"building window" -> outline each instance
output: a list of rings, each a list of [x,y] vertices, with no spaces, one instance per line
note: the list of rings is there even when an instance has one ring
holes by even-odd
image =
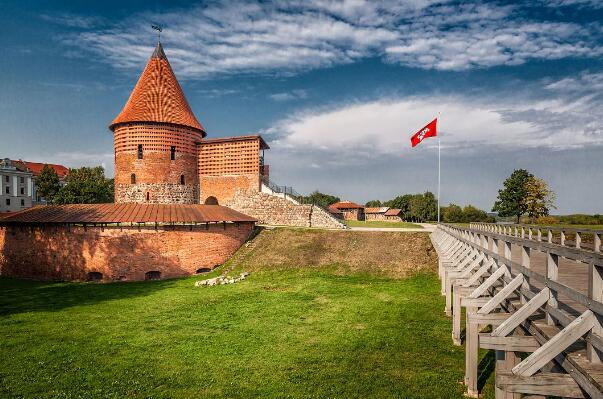
[[[170,154],[170,158],[171,160],[175,160],[176,156],[176,148],[175,146],[171,146]]]
[[[136,176],[135,174],[131,174],[131,184],[136,184]]]
[[[180,178],[180,184],[183,185],[185,184],[185,179],[184,175],[181,175]]]
[[[87,280],[90,281],[97,281],[102,280],[103,276],[103,274],[99,272],[89,272],[87,275]]]
[[[7,174],[5,177],[5,182],[9,183],[9,177]]]
[[[21,195],[25,195],[25,191],[24,187],[21,187],[20,190]]]
[[[208,196],[204,203],[206,205],[219,205],[217,198],[214,196]]]
[[[25,182],[25,178],[24,177],[20,177],[20,183],[24,184],[23,183]]]
[[[21,199],[21,206],[24,207],[25,205],[25,200],[23,199]]]
[[[6,194],[10,194],[10,190],[9,186],[6,186],[5,191]]]
[[[6,199],[6,201],[5,201],[7,206],[10,206],[10,199]]]
[[[161,277],[161,272],[159,271],[150,271],[145,273],[145,280],[159,280]]]
[[[148,191],[146,194],[146,201],[149,201],[150,199],[150,195]]]
[[[138,146],[138,159],[143,159],[143,146],[144,145],[140,144]]]

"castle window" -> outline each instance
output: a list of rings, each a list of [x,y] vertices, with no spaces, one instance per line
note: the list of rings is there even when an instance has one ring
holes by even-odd
[[[10,199],[7,198],[6,201],[5,200],[7,206],[10,206]]]
[[[24,187],[21,187],[20,190],[21,195],[25,195],[25,191]]]
[[[148,191],[146,194],[146,201],[149,201],[150,199],[150,195]]]
[[[217,198],[214,196],[209,196],[205,201],[205,205],[219,205]]]
[[[180,184],[183,185],[185,184],[185,179],[184,175],[181,175],[180,178]]]
[[[103,276],[103,274],[99,272],[89,272],[87,275],[87,280],[90,281],[97,281],[102,280]]]
[[[176,148],[175,146],[171,146],[170,154],[170,158],[171,160],[175,160],[176,156]]]
[[[143,146],[144,145],[140,144],[138,146],[138,159],[143,159]]]
[[[9,186],[6,186],[5,190],[6,194],[10,194],[10,190]]]
[[[21,206],[24,207],[25,205],[25,200],[23,199],[21,199]]]
[[[135,174],[131,174],[131,184],[136,184],[136,176]]]
[[[161,277],[161,272],[159,271],[150,271],[145,273],[145,280],[159,280]]]

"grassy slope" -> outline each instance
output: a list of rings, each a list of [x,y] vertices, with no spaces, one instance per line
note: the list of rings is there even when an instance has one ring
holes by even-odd
[[[423,228],[419,225],[414,223],[406,222],[384,221],[364,221],[352,220],[348,220],[344,223],[351,227],[364,227],[387,228],[416,228],[418,229]]]
[[[438,281],[434,273],[423,273],[401,280],[367,274],[341,274],[341,264],[317,268],[284,268],[253,273],[246,281],[234,285],[199,288],[193,287],[194,278],[152,282],[102,284],[50,283],[0,279],[0,390],[1,398],[92,398],[291,397],[462,398],[463,347],[453,347],[450,338],[450,320],[444,316]],[[254,249],[245,254],[239,267],[255,266],[265,241],[280,242],[275,235],[291,236],[280,230],[276,235],[264,234]],[[486,397],[493,397],[491,380],[486,387]]]

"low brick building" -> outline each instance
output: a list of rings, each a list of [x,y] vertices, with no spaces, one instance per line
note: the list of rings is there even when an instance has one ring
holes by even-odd
[[[372,220],[386,220],[386,213],[389,209],[389,207],[366,207],[364,210],[365,220],[369,221]]]
[[[29,278],[45,280],[137,280],[167,278],[189,275],[210,270],[224,262],[250,237],[256,220],[226,207],[206,205],[100,204],[96,205],[73,205],[37,207],[0,218],[0,275],[7,277]]]
[[[401,209],[394,208],[390,208],[384,213],[385,220],[394,221],[400,221],[402,220],[401,215]]]
[[[341,201],[331,205],[329,208],[336,209],[342,213],[344,220],[365,220],[364,207],[360,205],[350,201]]]

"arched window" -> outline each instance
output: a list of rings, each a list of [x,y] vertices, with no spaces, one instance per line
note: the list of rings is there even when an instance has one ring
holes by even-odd
[[[214,196],[210,196],[208,197],[207,197],[204,203],[206,205],[219,205],[217,198]]]
[[[138,146],[138,152],[137,150],[138,155],[138,159],[143,159],[143,146],[144,145],[140,144]]]
[[[171,160],[175,160],[176,158],[176,148],[175,146],[171,146],[170,154],[170,158]]]
[[[181,175],[180,178],[180,184],[183,185],[185,184],[185,179],[184,175]]]
[[[148,191],[146,194],[146,201],[149,201],[150,199],[150,194]]]
[[[133,172],[133,174],[131,174],[131,184],[136,184],[136,176]]]
[[[145,273],[145,280],[157,280],[161,278],[161,272],[159,271],[149,271]]]
[[[90,281],[97,281],[102,280],[103,276],[103,274],[99,272],[89,272],[87,275],[87,280]]]

